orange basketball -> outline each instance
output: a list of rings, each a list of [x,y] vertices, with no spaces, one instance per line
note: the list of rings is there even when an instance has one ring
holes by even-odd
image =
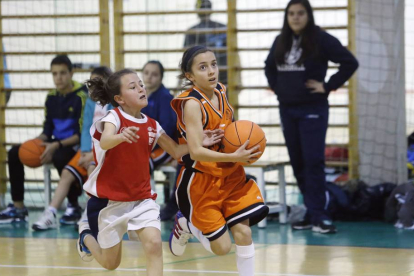
[[[224,136],[222,140],[222,151],[225,153],[233,153],[249,139],[249,143],[246,149],[249,149],[257,145],[260,145],[259,151],[263,152],[258,158],[262,155],[265,149],[266,145],[266,139],[264,131],[255,123],[247,120],[240,120],[232,123],[225,129]],[[249,163],[254,163],[253,161]]]
[[[25,165],[29,167],[35,168],[41,166],[41,162],[40,157],[44,151],[46,146],[42,146],[43,141],[40,139],[33,139],[25,142],[20,146],[18,154],[19,156],[20,161]]]

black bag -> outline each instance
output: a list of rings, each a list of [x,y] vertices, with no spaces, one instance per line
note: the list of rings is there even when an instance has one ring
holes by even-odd
[[[369,186],[362,182],[360,182],[354,192],[348,192],[344,190],[343,191],[349,201],[347,202],[342,195],[338,198],[339,192],[334,193],[330,192],[335,199],[335,201],[330,208],[333,218],[337,220],[355,221],[376,220],[383,220],[385,205],[387,199],[396,185],[392,183],[384,183],[373,186]]]

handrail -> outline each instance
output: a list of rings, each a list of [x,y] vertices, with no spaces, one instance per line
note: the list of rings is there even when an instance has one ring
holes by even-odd
[[[163,15],[167,15],[190,14],[226,14],[228,10],[210,10],[196,9],[194,10],[170,11],[156,11],[134,12],[123,12],[121,16],[144,16]],[[272,8],[268,9],[244,9],[236,10],[236,13],[255,13],[280,12],[284,12],[285,8]],[[347,9],[347,6],[330,6],[328,7],[313,7],[313,11],[323,11],[342,10]]]
[[[227,28],[216,28],[212,29],[198,29],[184,30],[162,31],[127,31],[122,33],[125,35],[164,35],[185,34],[219,34],[223,33],[223,34],[227,32]],[[267,28],[263,29],[238,29],[235,31],[239,33],[248,32],[277,32],[281,31],[281,28]],[[342,29],[346,30],[347,26],[320,26],[326,30],[335,30]]]
[[[53,36],[51,37],[60,36],[91,36],[100,35],[100,33],[98,32],[63,32],[61,33],[0,33],[0,36],[3,37],[29,37],[27,36],[34,37],[46,37]]]
[[[54,19],[67,18],[78,18],[93,17],[97,17],[100,15],[98,14],[85,13],[85,14],[48,14],[28,15],[6,15],[0,16],[0,20],[7,19],[41,19],[50,18]]]
[[[0,55],[45,55],[73,55],[92,54],[99,54],[100,52],[100,50],[96,50],[94,51],[49,51],[29,52],[18,51],[14,52],[0,52]]]
[[[5,73],[13,74],[28,73],[50,73],[50,70],[46,69],[40,69],[36,70],[32,69],[17,70],[13,70],[7,69],[9,70],[0,70],[0,72]],[[234,69],[237,71],[260,71],[264,70],[264,67],[235,67]],[[91,69],[79,69],[77,68],[72,70],[75,73],[91,72],[93,70]],[[166,72],[179,72],[180,70],[178,67],[176,68],[164,68],[165,73]],[[226,66],[220,66],[220,71],[226,71],[230,69]],[[332,65],[332,66],[328,66],[329,69],[335,69],[339,67],[336,65]],[[142,72],[142,68],[135,68],[134,70],[138,72]]]
[[[346,143],[326,143],[326,147],[348,147],[348,144]],[[284,147],[287,145],[284,143],[266,143],[266,146],[269,147]],[[21,143],[5,142],[7,143],[3,143],[3,146],[13,146],[18,145]]]

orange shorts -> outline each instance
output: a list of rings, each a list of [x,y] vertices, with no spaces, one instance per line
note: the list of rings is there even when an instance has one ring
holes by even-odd
[[[227,229],[244,220],[249,219],[250,226],[256,224],[266,217],[269,211],[268,207],[264,205],[264,200],[257,184],[253,179],[247,179],[243,167],[239,166],[237,170],[229,176],[222,178],[215,177],[211,175],[194,170],[195,169],[182,168],[177,180],[177,199],[179,207],[184,216],[211,241],[215,240],[225,233]]]
[[[75,155],[65,167],[65,169],[69,170],[75,177],[78,181],[80,185],[83,185],[87,178],[87,170],[83,167],[78,165],[81,155],[81,151],[78,151]]]

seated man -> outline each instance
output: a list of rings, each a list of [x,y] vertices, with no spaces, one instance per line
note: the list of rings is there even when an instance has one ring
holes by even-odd
[[[41,157],[41,164],[53,163],[60,175],[64,167],[73,157],[76,153],[79,146],[80,132],[80,126],[82,122],[82,115],[87,96],[87,91],[86,87],[77,82],[72,80],[72,64],[68,57],[64,55],[59,55],[54,58],[51,63],[51,71],[56,89],[51,91],[47,96],[45,104],[45,119],[43,127],[43,131],[37,138],[44,141],[45,150]],[[11,191],[13,203],[10,203],[7,208],[0,213],[0,223],[9,223],[13,222],[26,221],[28,217],[28,212],[24,205],[24,167],[19,158],[18,153],[20,144],[11,148],[8,154],[8,167],[10,179]],[[71,185],[67,194],[68,202],[68,207],[63,220],[73,221],[80,218],[81,212],[78,202],[78,196],[82,193],[82,189],[77,183]]]

